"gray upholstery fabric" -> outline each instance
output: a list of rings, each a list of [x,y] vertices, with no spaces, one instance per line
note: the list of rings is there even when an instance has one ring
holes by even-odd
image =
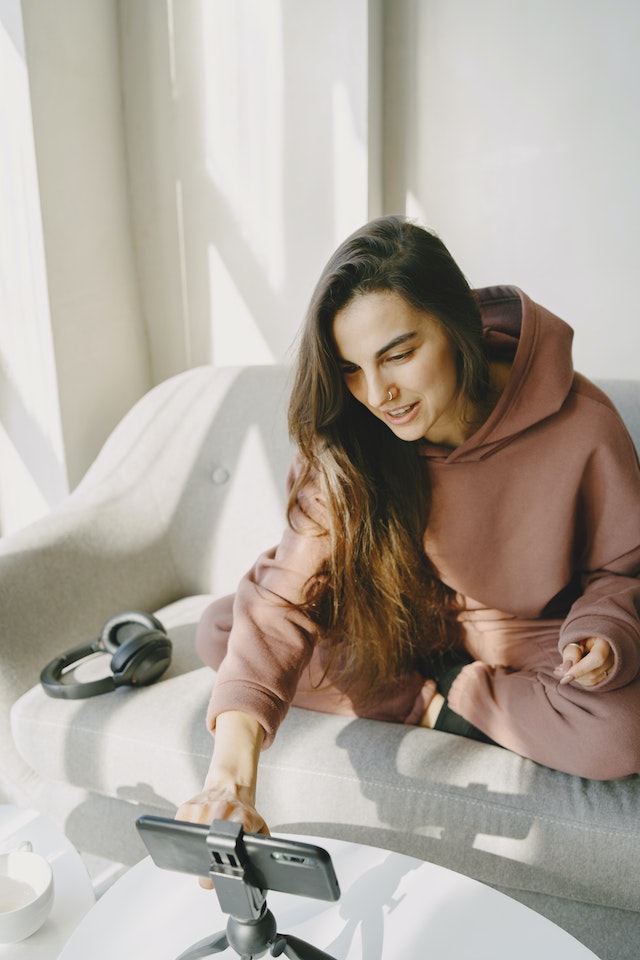
[[[193,635],[200,612],[211,596],[229,592],[260,550],[277,541],[283,521],[282,484],[290,452],[284,429],[285,372],[277,367],[218,371],[203,367],[160,385],[125,418],[76,492],[49,517],[0,544],[0,592],[3,615],[0,754],[5,791],[58,816],[72,840],[85,850],[131,862],[144,854],[132,823],[143,810],[173,812],[178,803],[199,789],[210,758],[211,742],[203,718],[214,674],[194,657]],[[640,778],[601,784],[553,772],[499,748],[436,732],[292,709],[271,749],[262,756],[258,804],[273,829],[353,839],[429,859],[496,886],[557,921],[607,960],[636,959],[639,927]],[[151,688],[121,690],[85,701],[52,700],[37,685],[39,670],[50,657],[96,633],[112,613],[132,607],[157,611],[174,641],[174,660],[168,673]],[[605,388],[619,406],[640,446],[640,383],[609,382]],[[7,737],[10,708],[13,739]]]

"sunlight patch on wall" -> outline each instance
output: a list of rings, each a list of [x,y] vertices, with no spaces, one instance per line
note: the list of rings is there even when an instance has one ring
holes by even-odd
[[[410,219],[414,220],[423,225],[428,227],[429,224],[426,218],[424,206],[412,191],[407,191],[406,196],[406,216]]]
[[[367,146],[359,135],[354,120],[351,104],[352,98],[344,83],[335,83],[332,89],[333,148],[333,179],[334,193],[333,198],[336,233],[341,239],[349,235],[359,224],[366,209],[369,185],[368,180],[368,167]]]
[[[280,289],[284,283],[283,178],[283,133],[284,91],[281,13],[280,4],[258,0],[239,4],[232,0],[202,4],[204,84],[204,108],[206,165],[216,189],[220,192],[238,229],[272,289]]]
[[[212,358],[214,365],[221,366],[246,364],[253,365],[275,363],[275,358],[263,336],[257,323],[219,252],[215,247],[209,246],[210,321],[211,325]]]

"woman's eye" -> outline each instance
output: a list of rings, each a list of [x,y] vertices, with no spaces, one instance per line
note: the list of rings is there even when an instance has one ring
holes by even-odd
[[[414,352],[412,348],[411,350],[398,354],[393,355],[388,358],[390,362],[400,362],[410,357]]]
[[[357,372],[359,368],[355,365],[349,364],[343,364],[341,367],[341,371],[344,376],[352,375]]]

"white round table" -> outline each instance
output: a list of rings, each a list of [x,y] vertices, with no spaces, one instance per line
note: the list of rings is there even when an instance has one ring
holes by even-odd
[[[341,888],[341,899],[334,904],[274,893],[268,894],[268,906],[276,918],[279,933],[296,935],[339,960],[407,960],[413,958],[440,960],[538,960],[546,956],[572,960],[597,960],[594,954],[560,928],[528,908],[482,884],[442,867],[380,849],[338,841],[303,837],[330,850]],[[138,960],[152,956],[156,960],[173,960],[197,941],[226,928],[227,917],[219,909],[215,893],[200,888],[194,876],[158,869],[149,857],[131,869],[107,891],[74,932],[58,960]],[[230,948],[217,957],[238,957]]]
[[[0,944],[0,960],[54,960],[79,922],[96,903],[90,879],[80,856],[70,842],[52,821],[37,812],[12,805],[0,805],[0,850],[10,850],[16,848],[21,842],[30,841],[34,851],[45,857],[51,865],[54,879],[54,901],[51,913],[41,928],[25,940],[14,944]]]

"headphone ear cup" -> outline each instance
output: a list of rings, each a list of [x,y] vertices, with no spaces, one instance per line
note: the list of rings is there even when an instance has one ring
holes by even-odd
[[[131,610],[116,615],[108,620],[102,630],[100,638],[103,648],[114,655],[122,644],[138,635],[150,632],[159,632],[166,635],[166,630],[160,621],[153,615],[143,611]]]
[[[138,610],[131,610],[119,614],[111,618],[104,626],[101,635],[101,642],[105,650],[112,653],[111,668],[116,686],[128,685],[143,686],[151,683],[163,674],[171,662],[172,645],[161,622],[154,615]]]
[[[116,651],[111,661],[111,668],[116,686],[129,685],[142,686],[150,684],[160,677],[170,665],[172,649],[171,641],[165,634],[155,630],[146,630],[124,642]]]

